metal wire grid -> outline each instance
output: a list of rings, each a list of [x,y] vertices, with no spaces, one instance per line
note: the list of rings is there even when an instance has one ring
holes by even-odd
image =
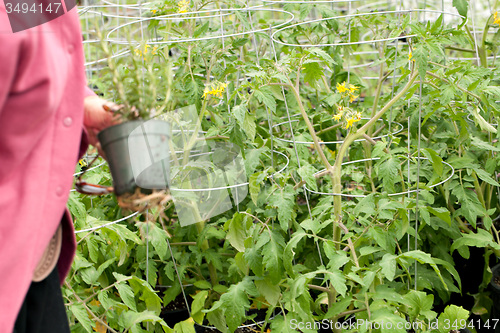
[[[154,38],[146,39],[148,43],[153,44],[191,42],[212,39],[222,39],[223,43],[226,38],[247,35],[251,36],[254,46],[258,45],[257,40],[262,34],[257,37],[256,33],[268,33],[273,58],[278,62],[279,56],[276,50],[276,44],[302,48],[307,47],[370,45],[381,42],[394,41],[396,54],[402,44],[401,38],[411,39],[415,35],[410,35],[374,40],[350,41],[350,22],[347,41],[321,44],[307,44],[287,43],[280,40],[278,36],[289,29],[301,25],[315,23],[331,19],[341,19],[354,18],[364,15],[382,15],[417,14],[416,20],[425,20],[428,15],[442,14],[453,19],[460,18],[457,13],[450,11],[449,2],[437,1],[431,9],[424,9],[429,5],[427,1],[422,2],[402,1],[382,1],[373,3],[357,0],[309,0],[286,1],[274,0],[264,0],[260,3],[250,6],[247,2],[245,7],[239,8],[214,9],[188,13],[168,15],[154,19],[163,21],[187,19],[219,19],[221,29],[219,35],[163,41]],[[92,5],[85,1],[86,6],[82,10],[90,14],[99,15],[103,24],[105,16],[116,20],[116,26],[107,34],[108,42],[118,45],[125,45],[125,40],[120,37],[120,29],[132,25],[141,25],[141,34],[144,29],[142,25],[154,18],[144,18],[143,14],[150,10],[149,3],[139,3],[135,5],[118,4],[107,2],[100,6]],[[332,7],[340,4],[347,5],[347,11],[345,15],[340,15],[333,18],[313,18],[304,22],[292,23],[295,18],[293,13],[280,9],[272,8],[268,6],[282,6],[286,4],[317,4],[319,3],[330,3]],[[300,168],[300,161],[297,148],[299,144],[311,144],[311,142],[296,141],[292,123],[296,122],[288,107],[285,91],[282,87],[286,113],[284,122],[273,124],[272,115],[268,112],[269,131],[272,140],[281,140],[291,144],[295,153],[296,163]],[[418,135],[416,157],[417,170],[416,189],[390,195],[415,195],[416,204],[415,213],[415,241],[414,248],[417,250],[419,197],[420,161],[426,159],[420,156],[420,135],[421,127],[422,99],[419,99],[418,122]],[[235,11],[246,12],[250,20],[251,30],[242,32],[231,33],[223,30],[223,19]],[[266,28],[255,28],[254,14],[261,12],[275,12],[290,17],[284,21]],[[367,54],[376,54],[376,51],[362,51],[347,55],[346,68],[348,73],[357,68],[369,67],[373,61],[351,65],[350,58]],[[472,19],[473,33],[477,45],[479,31],[474,26],[484,14],[473,2],[469,19]],[[285,140],[273,136],[273,127],[288,125],[292,140]],[[96,65],[106,61],[102,59],[94,59],[95,54],[87,53],[88,76],[92,76]],[[313,191],[304,185],[303,188],[310,217],[312,218],[309,193],[324,195],[332,195],[332,193]],[[133,214],[120,220],[108,223],[102,226],[81,230],[77,232],[91,232],[107,225],[137,216]],[[370,6],[386,5],[389,10],[375,12],[358,12],[370,10]],[[448,163],[444,162],[450,169],[450,173],[447,178],[431,186],[436,186],[449,180],[453,174],[453,168]],[[126,56],[129,51],[117,49],[115,57]],[[411,137],[408,132],[408,157],[414,154],[410,153],[411,145]],[[477,49],[475,57],[465,58],[479,62],[479,55]],[[394,91],[396,74],[392,78],[392,96]],[[387,121],[391,132],[392,122],[392,114]],[[397,134],[402,128],[402,124],[396,123],[399,128],[392,134]],[[415,265],[415,290],[417,287],[417,269]],[[89,20],[84,20],[88,32],[90,28]],[[323,144],[340,143],[343,141],[323,142]],[[183,286],[181,277],[177,271],[180,286]],[[496,54],[487,58],[491,60],[496,60]],[[450,60],[463,59],[459,57],[449,57]],[[322,263],[321,252],[317,243],[319,256]],[[172,258],[175,261],[169,242],[168,243]],[[96,43],[96,40],[87,40],[86,43]],[[410,250],[410,238],[408,234],[408,250]],[[422,92],[422,84],[420,84],[419,96]],[[271,154],[271,162],[274,166],[274,158]],[[364,160],[346,162],[353,163],[364,161]],[[184,297],[187,305],[187,297],[183,291]],[[491,11],[491,5],[488,1],[490,8],[484,10]],[[410,126],[408,118],[408,131]],[[274,151],[278,154],[282,152]]]

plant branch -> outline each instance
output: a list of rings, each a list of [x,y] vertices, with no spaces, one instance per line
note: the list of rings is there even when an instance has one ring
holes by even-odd
[[[73,294],[78,301],[79,302],[82,304],[87,311],[93,318],[99,322],[104,326],[110,331],[113,333],[119,333],[113,329],[104,321],[95,315],[93,312],[87,305],[77,294],[66,280],[64,283],[66,287],[68,287],[73,293]]]
[[[329,131],[335,129],[339,127],[341,127],[342,124],[340,123],[333,125],[329,127],[316,132],[317,135],[319,135]]]
[[[328,293],[329,291],[330,293],[330,289],[326,287],[319,286],[311,284],[307,284],[307,287],[310,289],[316,290]]]
[[[357,268],[359,268],[359,264],[358,260],[353,243],[350,236],[347,239],[349,248],[353,257],[354,262]],[[338,223],[341,229],[347,234],[349,233],[349,231],[345,225],[340,221],[338,221]]]
[[[171,246],[194,246],[198,244],[195,242],[173,242],[175,243],[170,243]]]
[[[341,180],[341,164],[349,146],[357,139],[369,130],[382,115],[386,112],[400,99],[406,94],[413,84],[417,77],[418,73],[412,70],[409,80],[402,90],[398,93],[379,111],[363,126],[355,132],[349,132],[339,150],[333,169],[332,181],[334,198],[334,211],[336,222],[337,220],[336,227],[341,220],[342,207],[341,209],[341,199],[340,194],[342,189]],[[340,230],[334,228],[334,241],[338,242],[340,238]]]
[[[329,172],[328,170],[324,170],[320,172],[314,175],[314,176],[316,179],[326,175],[330,173]],[[296,190],[300,187],[301,187],[307,183],[303,180],[300,181],[300,182],[295,185],[293,189]]]
[[[323,164],[328,171],[331,172],[332,167],[324,154],[323,150],[322,150],[320,145],[319,140],[312,124],[307,114],[304,109],[300,96],[298,92],[293,85],[285,83],[270,83],[267,85],[274,85],[281,86],[289,88],[293,93],[298,103],[299,108],[302,116],[306,124],[310,134],[313,140],[315,148],[318,153],[319,154]]]
[[[336,319],[339,319],[346,316],[357,313],[366,311],[368,309],[366,308],[361,308],[359,309],[355,309],[342,312],[336,316]]]
[[[466,48],[462,48],[453,46],[445,46],[446,49],[454,50],[456,51],[472,53],[476,53],[476,51],[471,49]]]
[[[455,87],[461,91],[470,95],[477,99],[480,103],[481,99],[478,95],[477,95],[465,89],[458,85],[454,85]],[[449,84],[453,84],[452,82],[445,78],[443,78],[436,74],[429,71],[425,72],[430,76],[438,79]]]

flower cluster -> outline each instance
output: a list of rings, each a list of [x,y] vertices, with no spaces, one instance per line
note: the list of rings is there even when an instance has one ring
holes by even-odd
[[[142,49],[141,47],[135,50],[135,54],[140,57],[142,57],[145,61],[147,54],[155,55],[157,54],[158,46],[154,45],[156,46],[151,47],[151,46],[147,44],[146,43]]]
[[[340,121],[343,117],[346,123],[345,126],[346,130],[350,127],[352,127],[354,123],[360,121],[361,119],[361,113],[357,111],[355,111],[349,108],[346,108],[342,106],[337,106],[338,110],[338,113],[333,116],[333,120]]]
[[[359,88],[354,85],[350,84],[349,83],[349,87],[346,87],[347,83],[344,81],[342,84],[338,83],[337,84],[336,88],[338,92],[343,96],[341,97],[349,97],[349,101],[352,103],[353,101],[357,99],[358,95],[353,94],[359,89]]]
[[[497,10],[494,14],[494,22],[492,23],[500,25],[500,18],[498,14],[498,12]]]
[[[155,9],[150,9],[150,12],[153,17],[154,16],[161,15],[166,13],[166,4],[162,4],[160,7],[158,3]]]
[[[184,13],[188,12],[189,7],[190,3],[188,0],[180,0],[178,4],[178,8],[177,12],[180,13]]]
[[[342,84],[338,83],[336,87],[337,92],[341,94],[342,100],[341,98],[340,104],[336,105],[337,109],[337,113],[331,118],[336,121],[344,121],[344,128],[347,129],[353,126],[354,123],[361,120],[361,113],[347,106],[347,97],[350,103],[357,99],[358,95],[355,95],[355,92],[360,88],[352,84],[348,84],[344,81]]]
[[[226,83],[217,82],[213,82],[206,86],[203,93],[202,98],[206,98],[211,95],[215,96],[219,98],[222,98],[222,94],[225,90],[228,84]]]

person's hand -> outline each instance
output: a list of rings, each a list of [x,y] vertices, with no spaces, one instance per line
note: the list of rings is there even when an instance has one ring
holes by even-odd
[[[113,110],[117,108],[117,105],[111,102],[105,100],[97,96],[89,96],[84,99],[84,125],[87,131],[90,144],[98,149],[100,155],[104,157],[100,144],[97,138],[97,133],[106,128],[120,123],[120,116],[109,110]],[[108,110],[105,109],[104,106],[106,106]]]

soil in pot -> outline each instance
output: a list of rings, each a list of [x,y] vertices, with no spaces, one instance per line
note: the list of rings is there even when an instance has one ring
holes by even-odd
[[[452,293],[448,302],[444,304],[439,304],[435,306],[433,310],[440,313],[449,305],[452,304],[460,306],[469,311],[471,311],[475,304],[475,300],[473,295],[478,293],[483,279],[483,271],[485,262],[484,257],[484,248],[474,247],[469,247],[470,255],[468,259],[463,258],[456,250],[453,254],[454,266],[461,278],[462,289],[462,293]],[[468,322],[481,323],[476,328],[477,333],[482,333],[493,332],[485,328],[484,327],[484,322],[480,316],[476,315],[471,312]]]
[[[173,328],[176,324],[189,318],[190,317],[189,312],[186,306],[184,298],[182,294],[180,294],[173,301],[168,304],[161,310],[160,317],[166,322],[169,327]],[[191,301],[190,297],[188,295],[188,301]]]

